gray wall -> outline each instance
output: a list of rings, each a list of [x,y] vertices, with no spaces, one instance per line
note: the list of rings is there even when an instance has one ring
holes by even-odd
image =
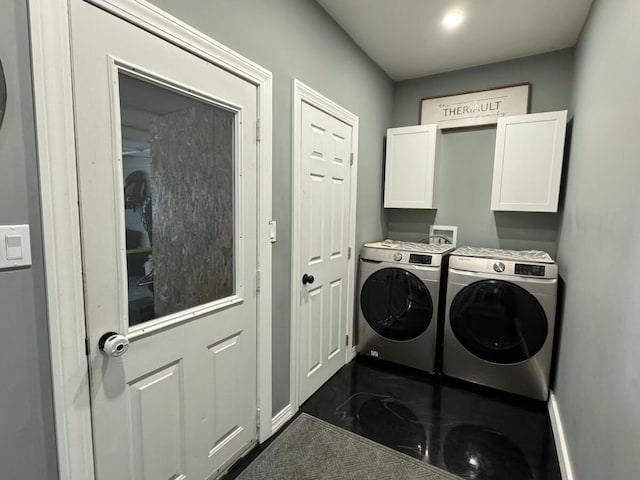
[[[458,245],[468,245],[514,249],[543,249],[555,256],[558,214],[511,212],[491,212],[490,204],[496,126],[455,131],[444,131],[436,171],[435,204],[438,210],[417,210],[385,209],[388,226],[388,236],[395,239],[419,240],[426,237],[430,224],[458,225]],[[531,83],[531,113],[570,109],[573,60],[573,49],[559,51],[396,83],[395,87],[393,117],[393,126],[416,125],[419,121],[420,98],[438,96],[527,82]]]
[[[57,474],[47,325],[44,286],[43,259],[41,244],[40,218],[31,83],[26,2],[19,0],[2,1],[0,8],[0,58],[3,62],[7,84],[8,102],[4,121],[0,129],[0,224],[31,224],[33,268],[0,272],[0,424],[0,477],[30,480],[56,480]]]
[[[357,223],[357,250],[362,242],[381,239],[385,228],[380,207],[382,176],[382,140],[391,117],[393,96],[393,83],[351,40],[318,4],[310,0],[152,0],[158,6],[271,71],[274,77],[273,156],[273,214],[278,226],[278,242],[274,245],[273,288],[273,412],[276,413],[289,403],[289,349],[291,250],[291,115],[292,79],[297,78],[360,117]]]
[[[566,293],[558,368],[555,389],[576,479],[586,480],[638,478],[638,447],[640,440],[640,299],[638,293],[638,273],[640,269],[640,134],[640,96],[638,91],[640,30],[636,27],[640,14],[640,3],[636,0],[596,0],[577,46],[574,93],[574,127],[565,206],[560,229],[558,255],[560,270],[566,281]]]

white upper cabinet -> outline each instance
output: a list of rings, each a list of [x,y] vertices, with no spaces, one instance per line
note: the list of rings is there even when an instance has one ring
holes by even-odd
[[[436,124],[387,129],[384,208],[398,208],[429,209],[433,208],[434,179],[435,169],[437,138],[440,132]]]
[[[498,119],[494,165],[491,210],[503,211],[557,212],[562,168],[567,117],[567,111],[532,114],[503,117]]]

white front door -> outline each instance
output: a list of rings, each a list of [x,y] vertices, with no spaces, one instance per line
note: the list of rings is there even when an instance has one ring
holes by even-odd
[[[307,103],[302,101],[300,132],[300,175],[301,189],[300,208],[300,247],[299,322],[300,327],[299,344],[299,403],[303,402],[344,365],[346,344],[346,322],[348,310],[349,264],[348,253],[351,211],[351,160],[353,127]]]
[[[96,472],[98,480],[204,480],[225,467],[256,442],[256,191],[256,151],[257,87],[149,33],[80,0],[73,0],[71,9],[74,86],[82,240]],[[109,356],[98,348],[107,332],[119,333],[131,341],[123,356]]]

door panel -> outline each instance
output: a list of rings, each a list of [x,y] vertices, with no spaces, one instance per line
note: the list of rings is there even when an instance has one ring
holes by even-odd
[[[308,359],[306,369],[304,373],[307,377],[313,374],[318,368],[322,366],[322,335],[323,331],[322,327],[323,311],[323,289],[320,287],[309,291],[307,306],[307,310],[304,315],[308,322],[307,325],[305,342],[307,349]]]
[[[346,213],[343,210],[347,196],[344,186],[344,179],[336,178],[332,178],[332,192],[331,197],[332,203],[331,222],[331,258],[335,259],[339,256],[344,254],[344,249],[346,245],[345,230],[345,217]]]
[[[245,350],[242,345],[246,337],[239,330],[230,337],[223,339],[208,347],[210,355],[210,380],[208,384],[210,388],[208,406],[210,422],[210,446],[209,456],[211,457],[221,452],[225,449],[230,450],[229,454],[233,454],[235,438],[242,434],[246,426],[245,412],[254,408],[250,398],[241,398],[235,388],[235,384],[238,379],[230,376],[228,372],[233,372],[239,364],[247,360],[244,358]]]
[[[89,340],[93,428],[97,479],[204,479],[224,467],[256,441],[256,294],[254,286],[256,270],[256,153],[257,87],[207,62],[81,0],[72,0],[73,64],[86,315]],[[106,357],[97,347],[100,336],[109,331],[127,334],[131,344],[124,357]]]
[[[133,455],[135,478],[147,480],[180,478],[186,471],[184,408],[182,400],[182,385],[184,380],[181,361],[129,382],[132,420],[138,427],[133,430]]]
[[[352,127],[304,102],[301,111],[301,225],[301,271],[314,277],[314,282],[302,287],[300,302],[300,358],[308,358],[307,363],[300,370],[300,404],[339,369],[344,363],[347,305],[347,296],[344,291],[348,274],[347,235],[351,208],[349,195],[351,176],[350,158],[352,137]]]
[[[329,334],[328,357],[329,359],[340,352],[343,338],[342,337],[340,329],[341,309],[344,305],[343,298],[343,287],[344,281],[341,279],[330,283],[329,287],[330,295],[329,304],[330,306],[328,318],[329,324]]]
[[[317,174],[311,174],[309,178],[309,215],[310,219],[308,228],[309,232],[306,240],[308,243],[308,250],[307,263],[311,264],[323,261],[324,247],[324,237],[323,233],[324,229],[325,189],[325,177]]]

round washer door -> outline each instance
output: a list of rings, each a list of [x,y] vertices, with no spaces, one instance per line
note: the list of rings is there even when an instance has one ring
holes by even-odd
[[[519,363],[533,357],[542,347],[547,337],[548,328],[546,316],[543,309],[535,297],[520,286],[502,280],[484,280],[466,286],[455,296],[450,309],[450,322],[451,328],[458,341],[470,352],[481,359],[498,364],[510,364]]]
[[[398,268],[385,268],[377,271],[367,278],[360,292],[360,298],[361,308],[365,319],[372,329],[382,336],[390,340],[403,341],[414,339],[423,333],[430,325],[433,313],[433,303],[430,293],[422,281],[410,271]]]

